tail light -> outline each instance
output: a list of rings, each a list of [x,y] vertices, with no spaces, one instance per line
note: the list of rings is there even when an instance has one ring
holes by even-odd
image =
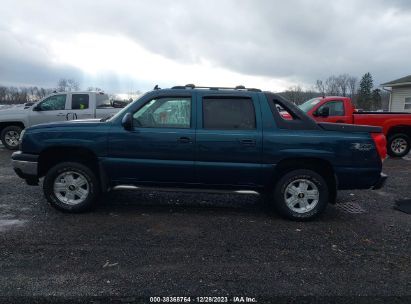
[[[387,157],[387,146],[386,148],[387,143],[385,135],[382,133],[371,133],[371,136],[374,141],[375,144],[379,155],[382,161]]]

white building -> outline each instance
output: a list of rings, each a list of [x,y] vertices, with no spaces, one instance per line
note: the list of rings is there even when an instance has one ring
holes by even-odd
[[[382,87],[387,88],[391,88],[390,91],[391,91],[389,105],[389,112],[411,112],[411,75],[381,84]]]

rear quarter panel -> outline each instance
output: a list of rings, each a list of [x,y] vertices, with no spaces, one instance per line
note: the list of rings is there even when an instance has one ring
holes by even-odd
[[[339,189],[369,188],[377,181],[380,175],[382,165],[377,152],[373,141],[368,134],[358,134],[348,135],[341,132],[309,131],[298,131],[290,132],[287,130],[277,130],[270,132],[266,132],[264,138],[263,161],[266,164],[277,164],[284,160],[300,158],[315,159],[325,160],[331,164],[337,177]]]
[[[265,179],[269,183],[270,173],[281,161],[298,158],[319,159],[329,162],[333,169],[338,181],[338,189],[354,189],[369,188],[378,181],[382,168],[382,164],[374,143],[369,133],[363,132],[358,133],[335,131],[326,131],[322,129],[314,130],[301,130],[281,129],[277,127],[273,119],[271,110],[266,108],[267,102],[262,102],[262,113],[264,129],[263,154],[262,158],[265,169]]]

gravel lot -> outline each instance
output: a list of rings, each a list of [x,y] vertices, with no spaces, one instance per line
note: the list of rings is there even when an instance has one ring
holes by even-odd
[[[247,296],[261,298],[275,296],[329,296],[337,295],[398,296],[411,295],[411,216],[393,209],[395,199],[411,198],[411,157],[397,160],[389,159],[384,163],[385,171],[390,177],[385,188],[378,191],[345,191],[340,193],[337,205],[330,205],[323,216],[315,222],[303,223],[291,222],[266,212],[255,195],[195,194],[172,192],[157,192],[119,191],[111,193],[94,212],[79,215],[63,214],[49,207],[44,198],[40,187],[30,187],[15,175],[10,165],[10,152],[0,147],[0,296],[185,296]],[[349,205],[358,213],[349,213]]]

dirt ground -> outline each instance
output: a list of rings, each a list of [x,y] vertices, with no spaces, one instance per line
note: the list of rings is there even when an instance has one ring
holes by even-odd
[[[411,215],[392,209],[396,199],[411,198],[411,157],[385,160],[384,171],[390,176],[386,185],[382,190],[350,191],[340,192],[337,205],[329,205],[323,216],[314,222],[302,223],[288,221],[267,212],[260,203],[258,196],[248,195],[181,193],[177,192],[119,191],[110,193],[93,212],[75,215],[62,213],[49,206],[43,196],[41,187],[29,187],[13,173],[10,162],[11,152],[0,147],[0,297],[27,296],[21,299],[55,296],[59,299],[81,296],[99,296],[142,297],[148,301],[150,296],[228,296],[232,301],[234,296],[246,296],[261,299],[284,296],[411,296]]]

